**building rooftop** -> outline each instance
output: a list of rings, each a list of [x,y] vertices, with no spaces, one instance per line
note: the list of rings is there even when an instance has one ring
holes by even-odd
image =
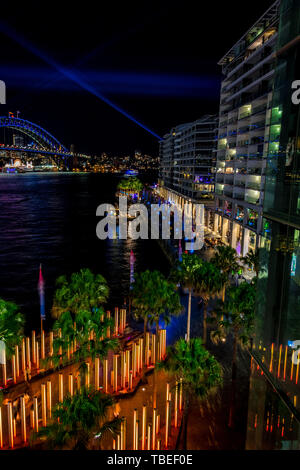
[[[217,65],[224,65],[229,63],[233,60],[240,55],[241,51],[247,47],[268,27],[273,24],[276,19],[278,18],[279,14],[280,0],[276,0],[264,14],[256,21],[252,27],[247,30],[247,31],[234,45],[220,60]]]

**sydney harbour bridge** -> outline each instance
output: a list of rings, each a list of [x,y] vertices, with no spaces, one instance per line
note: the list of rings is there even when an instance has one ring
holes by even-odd
[[[10,162],[18,160],[23,164],[29,160],[41,163],[48,162],[60,168],[71,169],[79,163],[84,164],[91,158],[87,155],[78,153],[69,150],[47,131],[38,125],[29,121],[12,116],[7,117],[0,117],[0,167]]]

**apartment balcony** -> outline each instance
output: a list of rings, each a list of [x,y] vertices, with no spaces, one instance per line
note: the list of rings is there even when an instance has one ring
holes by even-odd
[[[258,190],[258,192],[261,188],[261,183],[247,182],[246,187],[247,189]]]

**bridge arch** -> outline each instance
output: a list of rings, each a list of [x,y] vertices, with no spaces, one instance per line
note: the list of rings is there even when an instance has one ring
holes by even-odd
[[[35,142],[44,150],[49,150],[55,152],[68,152],[68,150],[53,136],[47,131],[38,125],[26,120],[18,118],[12,117],[0,117],[0,128],[7,128],[15,130],[23,134],[28,136]]]

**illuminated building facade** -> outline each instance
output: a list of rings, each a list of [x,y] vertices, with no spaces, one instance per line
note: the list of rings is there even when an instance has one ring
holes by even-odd
[[[224,76],[221,87],[218,136],[216,154],[215,199],[215,206],[211,227],[214,232],[219,234],[224,242],[235,248],[240,255],[245,255],[251,248],[255,249],[258,245],[262,222],[262,209],[264,197],[265,171],[269,145],[270,119],[275,60],[274,53],[278,36],[279,6],[280,2],[276,1],[225,55],[219,62]],[[276,134],[276,128],[272,128],[272,132]]]
[[[160,143],[160,191],[163,197],[173,200],[181,205],[187,200],[194,202],[202,202],[206,200],[213,200],[214,186],[214,168],[215,164],[214,159],[215,134],[217,125],[217,117],[214,115],[207,115],[196,121],[176,126],[166,135]]]
[[[247,449],[300,449],[300,365],[297,359],[297,351],[300,347],[300,105],[292,102],[292,83],[300,78],[300,0],[281,0],[279,28],[276,44],[276,57],[273,93],[269,111],[269,144],[267,154],[265,178],[265,192],[260,244],[260,261],[261,267],[258,285],[255,334],[252,351],[253,356],[248,415]]]

